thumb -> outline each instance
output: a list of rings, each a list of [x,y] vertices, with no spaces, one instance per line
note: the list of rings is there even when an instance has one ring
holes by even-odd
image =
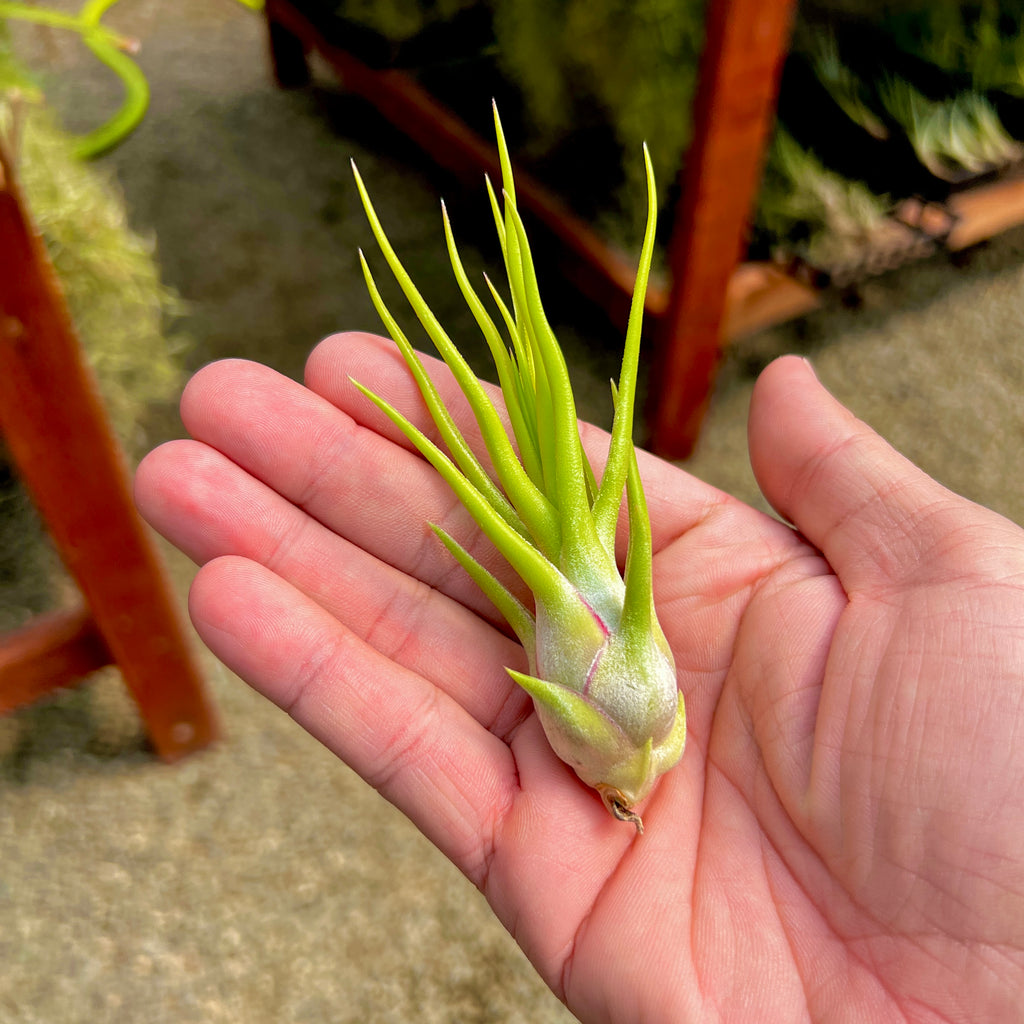
[[[901,455],[825,391],[807,361],[790,355],[775,361],[763,372],[753,392],[748,428],[748,441],[753,470],[762,492],[775,509],[797,527],[828,559],[847,591],[909,580],[927,571],[943,540],[961,523],[971,504],[946,490]]]

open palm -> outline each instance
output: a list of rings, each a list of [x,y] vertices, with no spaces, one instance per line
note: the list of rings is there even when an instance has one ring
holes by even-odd
[[[226,664],[290,713],[399,807],[477,884],[553,990],[585,1021],[1019,1020],[1024,958],[1024,530],[938,487],[833,401],[801,360],[780,360],[761,377],[751,411],[751,456],[762,490],[799,533],[651,457],[640,458],[655,536],[655,595],[688,706],[687,752],[643,807],[645,835],[609,817],[599,799],[550,751],[527,697],[512,684],[503,666],[525,667],[523,652],[425,524],[438,523],[499,574],[502,564],[439,478],[348,380],[362,380],[429,432],[430,422],[400,360],[387,343],[361,334],[323,342],[308,362],[306,388],[252,362],[215,363],[194,377],[182,401],[183,420],[195,440],[165,444],[142,463],[136,484],[140,509],[159,530],[202,565],[191,590],[190,611],[201,637]],[[607,438],[586,428],[584,442],[598,462]],[[446,398],[457,394],[441,365],[427,361]]]

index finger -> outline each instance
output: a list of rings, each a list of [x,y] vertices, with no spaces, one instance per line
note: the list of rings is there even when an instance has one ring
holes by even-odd
[[[460,539],[481,562],[496,573],[504,572],[504,563],[481,535],[445,484],[425,461],[309,389],[264,366],[240,360],[227,360],[204,367],[188,384],[181,403],[182,420],[190,433],[341,537],[409,576],[415,577],[491,619],[497,614],[448,554],[428,525],[435,522]]]

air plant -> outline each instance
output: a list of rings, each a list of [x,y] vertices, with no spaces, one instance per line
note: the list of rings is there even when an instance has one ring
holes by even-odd
[[[811,46],[811,58],[815,74],[834,101],[851,120],[877,139],[884,140],[888,137],[888,130],[883,121],[872,108],[869,99],[869,92],[855,73],[842,62],[834,32],[829,31],[813,34]]]
[[[529,607],[438,525],[431,529],[508,622],[526,650],[530,671],[506,670],[530,696],[552,748],[601,798],[612,815],[643,829],[636,807],[651,791],[658,777],[680,761],[686,734],[684,702],[677,688],[674,659],[656,616],[653,599],[651,527],[631,435],[644,298],[654,245],[656,214],[654,175],[645,145],[648,215],[618,384],[612,384],[614,418],[606,464],[598,482],[582,447],[567,365],[543,310],[529,244],[517,207],[510,160],[496,109],[494,115],[503,185],[503,210],[488,179],[486,184],[508,279],[511,308],[485,277],[505,332],[504,337],[467,278],[442,204],[447,249],[458,286],[487,343],[495,365],[512,434],[505,429],[501,415],[416,288],[389,243],[354,163],[355,180],[376,241],[411,307],[457,381],[477,421],[495,475],[493,479],[460,432],[412,346],[383,301],[362,251],[360,257],[371,299],[408,366],[449,454],[433,443],[403,415],[363,385],[356,385],[392,420],[444,480],[533,594]],[[615,562],[615,536],[624,491],[630,538],[623,572]]]
[[[887,215],[889,200],[870,191],[863,182],[849,179],[825,166],[813,152],[803,147],[783,127],[778,126],[773,137],[760,194],[757,215],[758,225],[779,242],[781,247],[797,253],[812,266],[834,270],[861,262],[866,250],[881,245],[894,225]]]
[[[901,48],[919,56],[952,74],[968,74],[977,91],[1004,90],[1018,96],[1024,91],[1024,32],[1021,27],[1019,4],[1009,4],[1002,0],[981,0],[967,5],[959,0],[945,0],[907,9],[899,5],[884,17],[883,24]]]
[[[1013,163],[1021,158],[1021,147],[1006,131],[989,101],[981,93],[970,91],[942,101],[930,100],[903,79],[891,78],[879,87],[880,98],[891,116],[903,127],[919,159],[937,177],[954,180],[960,176],[978,174]]]

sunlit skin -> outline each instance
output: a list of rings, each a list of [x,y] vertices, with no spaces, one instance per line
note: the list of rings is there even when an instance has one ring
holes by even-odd
[[[751,462],[765,496],[796,529],[743,505],[671,465],[638,453],[651,515],[655,598],[688,707],[688,751],[645,804],[643,837],[610,818],[598,798],[553,754],[527,698],[504,671],[526,659],[481,593],[422,522],[437,522],[514,589],[516,580],[436,473],[349,379],[364,380],[432,437],[432,424],[393,342],[351,333],[325,340],[308,361],[304,386],[260,365],[234,360],[205,367],[183,394],[182,415],[192,439],[172,442],[151,454],[138,470],[137,499],[145,517],[199,564],[189,608],[199,635],[229,667],[285,710],[409,816],[482,892],[551,988],[585,1022],[1017,1021],[1024,977],[1024,530],[942,489],[831,398],[802,359],[784,358],[766,369],[753,394],[749,431]],[[423,360],[473,447],[483,451],[445,367]],[[607,435],[585,427],[584,447],[597,460],[607,451]]]

